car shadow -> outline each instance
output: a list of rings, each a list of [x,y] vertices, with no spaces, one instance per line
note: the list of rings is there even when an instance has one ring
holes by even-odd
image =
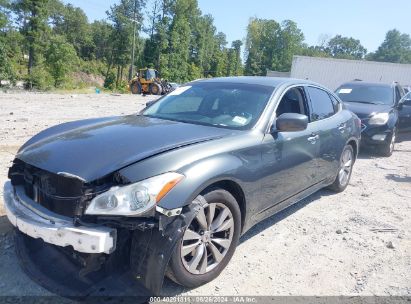
[[[359,155],[358,153],[357,159],[374,159],[379,158],[381,157],[375,149],[370,148],[366,147],[362,147],[360,150]]]
[[[407,183],[411,183],[411,176],[401,176],[397,174],[387,174],[385,177],[386,179],[391,180],[396,182]]]
[[[243,235],[241,237],[239,246],[255,236],[260,233],[276,224],[298,211],[314,201],[315,201],[322,197],[333,195],[336,193],[325,189],[323,189],[302,200],[285,209],[274,215],[260,222],[254,226]]]

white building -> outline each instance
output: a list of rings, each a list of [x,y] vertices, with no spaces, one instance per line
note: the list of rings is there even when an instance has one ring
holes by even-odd
[[[343,83],[358,79],[370,82],[377,82],[388,83],[397,82],[406,86],[411,85],[411,64],[399,64],[358,60],[335,59],[300,56],[294,56],[292,66],[290,77],[311,80],[324,85],[333,90]]]

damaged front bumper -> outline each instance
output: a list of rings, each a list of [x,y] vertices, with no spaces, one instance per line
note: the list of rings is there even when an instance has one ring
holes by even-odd
[[[160,295],[163,282],[168,264],[176,244],[182,237],[184,230],[200,210],[200,204],[194,203],[186,207],[173,210],[157,208],[158,215],[156,220],[144,219],[133,224],[126,221],[120,222],[110,221],[116,229],[101,225],[91,226],[87,224],[73,225],[73,219],[56,214],[40,206],[26,196],[23,188],[18,186],[13,187],[9,181],[4,187],[4,199],[6,212],[9,220],[22,234],[16,233],[21,242],[16,242],[17,251],[24,254],[20,254],[21,263],[27,274],[34,280],[39,277],[43,278],[39,284],[52,292],[62,295],[88,294],[74,287],[68,291],[61,287],[67,285],[67,278],[71,282],[83,281],[84,272],[88,283],[88,288],[99,286],[94,279],[100,282],[102,278],[96,275],[102,269],[102,275],[110,274],[116,268],[120,273],[125,266],[130,277],[152,295]],[[89,254],[88,259],[91,263],[81,264],[78,269],[71,271],[64,265],[73,264],[67,254],[65,250],[54,250],[65,246],[72,246],[67,249]],[[60,268],[64,274],[59,278],[55,278],[55,272],[49,270],[50,263],[42,259],[49,256],[49,250],[59,255],[56,259],[64,264]],[[27,258],[33,254],[33,244],[37,244],[36,259]],[[41,247],[41,242],[35,239],[41,239],[45,242],[56,246],[45,245]],[[107,253],[102,260],[101,253]],[[93,261],[97,263],[99,267],[95,267]],[[70,263],[63,263],[68,258]],[[103,221],[108,222],[108,218]]]
[[[75,226],[72,220],[53,213],[36,205],[36,203],[26,196],[22,187],[13,187],[9,181],[4,185],[4,202],[7,216],[12,225],[25,234],[34,238],[40,238],[47,243],[53,244],[61,247],[72,246],[74,250],[84,253],[112,253],[116,247],[116,229],[103,226],[89,227],[79,226]]]

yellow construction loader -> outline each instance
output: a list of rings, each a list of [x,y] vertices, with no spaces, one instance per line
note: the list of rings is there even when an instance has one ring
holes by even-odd
[[[172,86],[166,81],[161,79],[158,71],[154,69],[149,68],[145,68],[139,70],[136,76],[130,81],[129,85],[130,91],[134,94],[144,94],[161,95],[169,93],[172,89]]]

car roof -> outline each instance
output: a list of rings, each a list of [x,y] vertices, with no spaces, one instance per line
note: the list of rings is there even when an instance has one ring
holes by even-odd
[[[341,86],[345,86],[347,85],[360,87],[361,86],[372,86],[387,87],[391,88],[395,86],[395,83],[387,84],[389,83],[375,83],[371,82],[357,81],[351,81],[353,82],[348,82],[341,85]]]
[[[292,78],[271,77],[261,76],[238,76],[234,77],[224,77],[205,79],[200,79],[189,83],[194,83],[198,82],[205,83],[238,83],[256,85],[262,85],[272,87],[274,88],[280,86],[278,85],[295,83],[302,84],[310,84],[323,87],[323,86],[313,82],[305,80]]]

